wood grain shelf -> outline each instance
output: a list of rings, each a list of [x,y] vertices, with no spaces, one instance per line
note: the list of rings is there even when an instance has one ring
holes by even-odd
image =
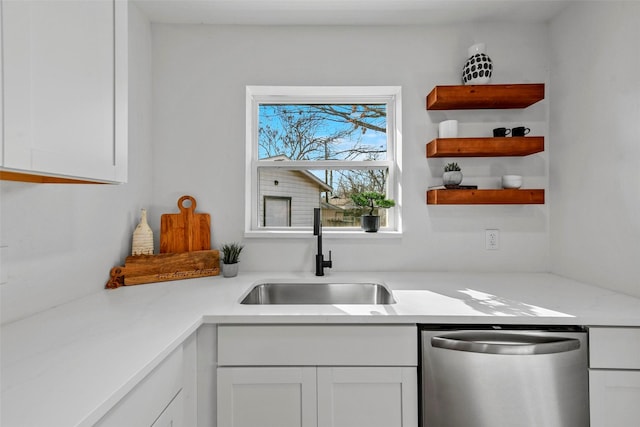
[[[475,190],[453,189],[435,189],[427,191],[427,204],[440,205],[485,204],[545,204],[545,189],[491,189]]]
[[[437,86],[428,94],[426,104],[428,110],[488,109],[512,109],[525,108],[543,99],[546,86],[542,83],[535,84],[511,84],[489,85],[475,85]]]
[[[437,138],[428,143],[426,147],[426,154],[427,158],[455,157],[490,157],[513,156],[526,156],[544,151],[544,137],[534,136],[531,137],[507,137],[459,138]]]

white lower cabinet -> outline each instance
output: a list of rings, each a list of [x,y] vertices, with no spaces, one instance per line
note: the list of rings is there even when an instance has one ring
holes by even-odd
[[[640,422],[640,371],[621,371],[591,370],[589,375],[590,387],[590,397],[591,427],[637,427]]]
[[[417,426],[417,368],[405,367],[319,367],[317,371],[318,393],[318,427],[351,427],[356,426],[379,427]]]
[[[194,334],[170,354],[93,426],[100,427],[126,427],[130,426],[143,427],[191,427],[196,425],[196,414],[195,405],[196,393],[195,389],[196,385],[196,342]]]
[[[262,326],[220,326],[218,330],[217,407],[217,426],[222,427],[418,427],[417,371],[417,334],[415,325],[341,326],[312,325],[304,326]]]
[[[218,368],[218,425],[233,427],[346,427],[361,426],[374,427],[415,426],[417,417],[416,394],[416,369],[404,367],[249,367],[245,368]]]
[[[591,427],[636,427],[640,419],[640,328],[589,328],[590,348],[590,370],[589,375],[590,397]]]
[[[184,405],[183,392],[181,389],[168,406],[164,410],[151,426],[152,427],[174,427],[187,426],[184,422]]]
[[[268,427],[317,427],[316,416],[316,369],[311,367],[269,367],[247,368],[218,368],[218,426],[239,427],[253,427],[257,426]]]

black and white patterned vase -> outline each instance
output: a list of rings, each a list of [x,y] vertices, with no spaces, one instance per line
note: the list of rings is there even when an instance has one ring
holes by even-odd
[[[462,77],[462,81],[464,85],[480,85],[487,84],[490,82],[493,69],[492,60],[485,54],[486,48],[485,43],[479,43],[470,47],[468,50],[469,57],[463,68]]]

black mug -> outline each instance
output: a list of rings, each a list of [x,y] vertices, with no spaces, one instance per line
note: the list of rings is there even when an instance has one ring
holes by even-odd
[[[505,137],[511,133],[511,130],[507,128],[503,127],[499,128],[497,128],[493,129],[493,136],[496,137]]]
[[[523,126],[519,127],[516,127],[512,129],[512,136],[517,137],[522,137],[526,135],[530,132],[530,129]]]

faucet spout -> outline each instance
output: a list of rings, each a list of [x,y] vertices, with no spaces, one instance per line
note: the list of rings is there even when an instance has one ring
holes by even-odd
[[[324,276],[324,268],[332,268],[331,251],[329,251],[329,260],[325,261],[322,248],[322,233],[321,212],[320,208],[314,208],[314,236],[317,236],[317,253],[315,257],[315,276]]]

